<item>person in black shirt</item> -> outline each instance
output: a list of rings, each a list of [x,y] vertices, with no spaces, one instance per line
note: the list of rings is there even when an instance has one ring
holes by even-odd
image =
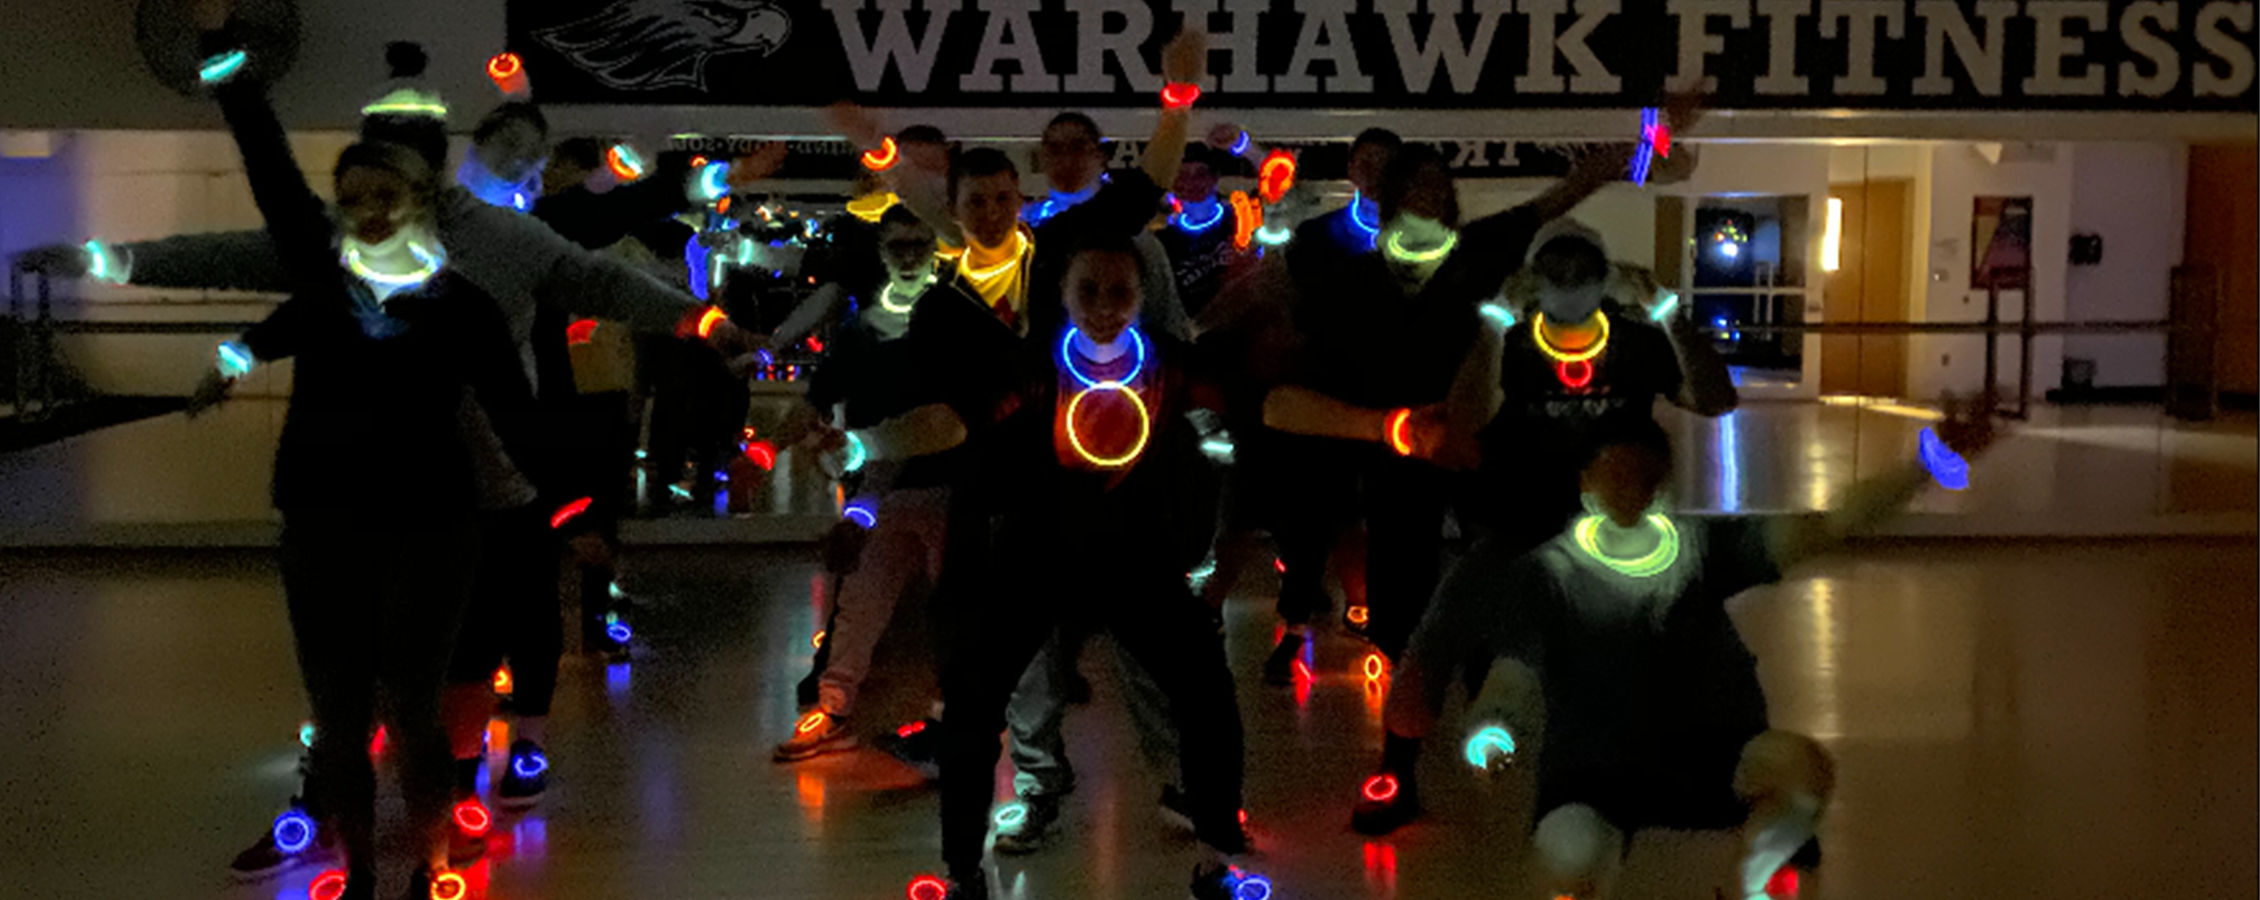
[[[1187,317],[1196,318],[1228,281],[1240,274],[1254,257],[1235,246],[1237,211],[1217,193],[1218,167],[1230,158],[1204,143],[1189,146],[1170,195],[1173,210],[1155,236],[1167,254],[1175,280],[1176,293]]]
[[[439,711],[440,685],[472,585],[478,550],[472,440],[483,433],[522,453],[531,447],[531,394],[501,312],[494,301],[448,271],[432,223],[439,178],[414,150],[366,141],[347,148],[334,168],[343,227],[333,226],[300,171],[262,87],[248,79],[220,84],[215,92],[244,158],[245,171],[295,295],[245,343],[255,358],[297,357],[294,388],[276,461],[275,500],[285,519],[281,556],[298,655],[314,712],[313,783],[325,795],[324,812],[342,839],[347,869],[329,876],[352,898],[370,898],[375,887],[374,771],[367,748],[380,683],[388,699],[389,747],[400,763],[421,886],[458,877],[447,871],[448,742]],[[227,32],[230,3],[198,7],[205,48],[216,57],[237,47]],[[326,473],[341,469],[355,473],[358,502],[341,502]]]
[[[773,758],[787,763],[855,747],[857,738],[848,723],[878,642],[894,613],[898,599],[913,588],[938,584],[947,532],[948,485],[931,466],[876,461],[846,475],[849,499],[845,517],[825,539],[828,567],[839,579],[827,617],[816,696]],[[871,428],[906,412],[924,373],[911,368],[911,350],[904,340],[912,318],[936,283],[934,231],[906,208],[895,206],[882,215],[876,243],[887,277],[869,297],[852,298],[834,330],[826,361],[812,380],[805,404],[797,406],[776,436],[780,444],[796,444],[824,429],[837,413],[848,430]],[[934,291],[935,302],[966,303],[952,288]]]
[[[958,598],[960,624],[942,677],[949,718],[943,760],[943,840],[953,899],[978,900],[987,896],[982,859],[1005,704],[1046,638],[1062,623],[1083,619],[1106,629],[1159,681],[1183,738],[1181,762],[1196,836],[1217,854],[1244,854],[1250,845],[1239,819],[1243,747],[1237,707],[1214,612],[1191,595],[1183,574],[1204,553],[1213,525],[1213,495],[1193,489],[1206,467],[1185,412],[1217,401],[1191,370],[1181,342],[1137,331],[1140,259],[1126,239],[1095,239],[1069,255],[1063,290],[1070,322],[1062,331],[1020,347],[1001,392],[931,410],[944,427],[924,429],[880,428],[857,433],[856,442],[874,462],[950,449],[975,436],[985,448],[957,490],[977,498],[982,517],[978,551],[964,560],[981,587]],[[1195,896],[1223,898],[1245,874],[1213,860],[1195,867]]]
[[[1670,444],[1661,427],[1645,417],[1624,416],[1596,423],[1577,479],[1587,513],[1562,533],[1528,552],[1501,538],[1478,543],[1454,570],[1415,640],[1414,654],[1476,655],[1492,673],[1469,707],[1467,762],[1495,773],[1509,766],[1519,745],[1539,735],[1533,896],[1606,897],[1632,833],[1643,828],[1741,829],[1743,853],[1734,897],[1769,897],[1785,869],[1807,869],[1818,862],[1817,825],[1831,792],[1834,767],[1825,750],[1808,737],[1770,728],[1756,662],[1727,613],[1725,603],[1753,587],[1780,581],[1784,573],[1898,511],[1934,476],[1929,465],[1965,466],[1994,442],[1990,404],[1950,404],[1949,417],[1927,433],[1953,461],[1910,464],[1850,486],[1828,513],[1697,518],[1672,513],[1661,492],[1671,473]],[[1449,680],[1409,677],[1394,690],[1428,695],[1433,709]],[[1394,720],[1421,704],[1390,710]]]

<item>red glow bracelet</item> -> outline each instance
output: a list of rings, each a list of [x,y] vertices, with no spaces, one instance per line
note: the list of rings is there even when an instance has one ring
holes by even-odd
[[[862,165],[867,169],[874,172],[883,172],[893,167],[899,159],[899,151],[895,139],[890,136],[883,138],[880,148],[864,152],[861,156]]]
[[[1165,85],[1161,92],[1161,99],[1165,109],[1176,110],[1189,109],[1202,93],[1199,85],[1190,83],[1171,83]]]
[[[1410,456],[1414,453],[1407,430],[1412,411],[1408,408],[1400,408],[1389,415],[1386,427],[1386,438],[1388,443],[1395,452],[1401,456]]]
[[[727,316],[719,307],[708,305],[692,309],[678,324],[676,331],[679,337],[696,337],[702,339],[708,338],[716,325],[725,320]]]

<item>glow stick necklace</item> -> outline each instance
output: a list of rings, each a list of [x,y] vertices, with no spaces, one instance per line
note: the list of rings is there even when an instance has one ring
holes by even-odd
[[[346,249],[346,264],[353,273],[380,294],[380,299],[387,298],[396,293],[422,285],[438,272],[444,261],[443,256],[412,241],[407,248],[420,265],[417,270],[397,275],[380,272],[372,268],[363,261],[359,247],[349,244]]]
[[[960,273],[975,289],[985,301],[993,306],[1012,293],[1017,284],[1020,265],[1030,249],[1026,233],[1016,229],[1013,248],[1003,261],[984,267],[975,267],[972,263],[974,253],[969,241],[968,251],[959,258],[958,267]]]
[[[1447,257],[1457,245],[1457,232],[1449,233],[1442,243],[1430,249],[1417,251],[1406,248],[1402,242],[1402,232],[1392,232],[1386,244],[1386,254],[1394,261],[1411,265],[1422,265],[1439,261]]]
[[[1132,370],[1120,379],[1098,380],[1084,374],[1076,365],[1072,348],[1074,340],[1080,334],[1079,329],[1071,328],[1063,338],[1060,351],[1062,367],[1084,387],[1071,398],[1066,414],[1066,432],[1072,449],[1086,462],[1098,468],[1119,468],[1134,462],[1143,452],[1151,436],[1152,426],[1150,414],[1138,392],[1127,385],[1142,374],[1147,352],[1146,342],[1136,328],[1128,329],[1135,355]],[[1118,393],[1129,401],[1139,420],[1138,435],[1128,450],[1117,456],[1103,457],[1086,448],[1076,423],[1081,405],[1095,393]]]
[[[1679,548],[1679,537],[1676,527],[1667,516],[1660,513],[1651,513],[1646,516],[1646,523],[1657,532],[1657,543],[1651,551],[1638,557],[1622,558],[1609,555],[1599,544],[1599,531],[1607,517],[1598,514],[1589,515],[1580,520],[1573,529],[1577,545],[1589,556],[1614,571],[1632,578],[1646,578],[1670,569],[1677,559]]]
[[[1362,195],[1362,191],[1353,194],[1353,201],[1349,208],[1351,221],[1359,231],[1366,235],[1368,248],[1371,249],[1378,240],[1380,227],[1378,208],[1374,206],[1372,211],[1373,221],[1367,222],[1364,214],[1370,204]]]
[[[1589,385],[1594,375],[1593,360],[1606,349],[1610,336],[1610,324],[1607,316],[1596,310],[1589,322],[1598,321],[1599,336],[1584,348],[1574,351],[1562,349],[1550,343],[1546,335],[1548,320],[1542,311],[1533,318],[1532,336],[1537,347],[1556,364],[1557,376],[1563,385],[1574,390],[1581,390]]]
[[[913,309],[917,301],[929,286],[935,282],[935,277],[929,274],[919,285],[916,292],[898,304],[895,300],[897,294],[895,281],[890,280],[883,288],[880,300],[882,309],[893,314],[909,314]]]
[[[1171,216],[1171,223],[1181,231],[1187,234],[1197,234],[1205,232],[1221,222],[1226,212],[1224,204],[1212,197],[1208,202],[1211,213],[1205,221],[1196,222],[1189,214],[1194,209],[1182,209]]]

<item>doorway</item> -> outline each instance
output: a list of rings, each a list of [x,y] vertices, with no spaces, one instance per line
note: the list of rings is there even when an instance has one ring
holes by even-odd
[[[1831,185],[1822,247],[1824,278],[1824,321],[1837,323],[1910,321],[1908,281],[1912,182],[1904,179],[1881,179]],[[1905,335],[1822,335],[1820,342],[1820,393],[1902,398],[1907,394],[1907,339]]]

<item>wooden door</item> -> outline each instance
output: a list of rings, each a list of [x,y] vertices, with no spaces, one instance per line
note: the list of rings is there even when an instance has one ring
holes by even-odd
[[[1912,184],[1903,178],[1831,186],[1831,197],[1842,202],[1838,270],[1826,276],[1824,291],[1824,322],[1908,322],[1907,264],[1909,249],[1908,205]],[[1821,339],[1821,393],[1901,398],[1905,395],[1907,339],[1902,335],[1827,335]]]

